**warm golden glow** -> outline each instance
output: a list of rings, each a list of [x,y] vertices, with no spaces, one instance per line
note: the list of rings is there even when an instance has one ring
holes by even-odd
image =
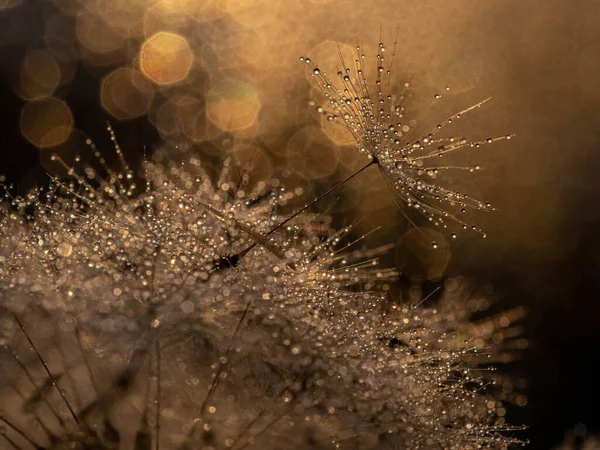
[[[199,98],[190,96],[181,96],[173,100],[176,109],[175,118],[177,122],[180,132],[196,142],[212,139],[220,134],[220,130],[213,124],[207,120],[203,103]],[[167,117],[162,120],[169,120]]]
[[[246,144],[238,144],[233,148],[234,160],[239,169],[239,172],[244,179],[252,185],[261,181],[268,180],[273,174],[271,158],[265,150],[257,146]]]
[[[140,55],[140,66],[143,73],[150,79],[157,84],[166,85],[177,83],[185,79],[188,75],[191,69],[194,58],[193,54],[186,39],[181,36],[172,33],[160,32],[151,37],[143,44]]]
[[[87,12],[83,12],[77,16],[76,31],[79,42],[89,51],[96,53],[108,53],[117,51],[121,49],[125,42],[125,38],[105,22],[100,16]]]
[[[288,165],[299,174],[308,180],[319,179],[329,176],[336,170],[339,160],[338,149],[327,139],[322,131],[316,127],[305,127],[294,134],[287,143],[287,153]]]
[[[52,94],[58,85],[61,79],[61,70],[56,60],[51,53],[45,50],[36,49],[27,52],[21,65],[20,75],[19,79],[20,83],[16,90],[19,95],[25,99],[32,100],[48,96]]]
[[[24,105],[21,112],[21,132],[26,139],[36,146],[42,148],[56,146],[66,141],[70,134],[73,126],[73,117],[69,108],[65,102],[54,97],[34,101]]]
[[[260,101],[257,93],[253,86],[245,82],[234,79],[227,79],[222,81],[212,88],[208,95],[207,111],[208,117],[216,126],[223,130],[230,131],[235,131],[247,129],[255,123],[260,106]]]
[[[147,111],[153,98],[153,85],[140,72],[122,67],[115,70],[105,77],[102,82],[100,95],[102,107],[110,114],[114,117],[122,120],[135,118],[144,115]]]

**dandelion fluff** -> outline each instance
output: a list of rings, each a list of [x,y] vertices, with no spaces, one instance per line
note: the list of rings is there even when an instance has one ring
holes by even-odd
[[[409,82],[396,86],[392,77],[398,43],[394,42],[388,64],[385,43],[380,42],[377,49],[374,76],[368,80],[367,58],[361,46],[357,44],[353,56],[339,50],[339,68],[336,74],[331,76],[309,57],[299,58],[310,67],[310,75],[321,99],[308,101],[310,105],[329,122],[337,123],[352,135],[358,147],[369,159],[365,166],[376,165],[400,209],[407,207],[415,209],[436,226],[453,229],[452,225],[456,224],[465,229],[471,229],[486,237],[485,233],[479,227],[466,222],[469,211],[493,211],[490,203],[472,197],[467,194],[441,186],[436,180],[439,174],[445,172],[474,172],[480,169],[479,165],[468,166],[453,164],[447,157],[462,148],[480,148],[513,137],[508,135],[487,138],[478,142],[465,137],[449,136],[442,137],[440,132],[464,115],[484,105],[489,99],[484,100],[448,117],[424,135],[416,136],[416,118],[411,110],[411,103],[413,99],[412,86]],[[441,98],[441,94],[436,94],[435,99]],[[408,220],[412,222],[411,218],[405,214]],[[457,237],[453,230],[452,237]]]
[[[68,179],[53,178],[48,188],[15,198],[7,187],[1,207],[0,296],[1,380],[0,448],[77,449],[283,449],[504,448],[519,441],[506,431],[512,430],[495,412],[500,407],[481,363],[495,326],[470,326],[468,309],[452,288],[433,306],[421,301],[399,302],[389,290],[396,271],[377,267],[378,256],[390,248],[359,250],[346,236],[349,230],[332,230],[326,217],[303,212],[288,220],[281,210],[296,194],[282,188],[280,180],[264,180],[253,187],[231,181],[232,166],[226,160],[219,178],[213,181],[196,157],[183,164],[145,162],[141,171],[146,186],[141,187],[116,146],[122,168],[111,169],[90,142],[103,168],[77,171],[56,157],[72,177]]]

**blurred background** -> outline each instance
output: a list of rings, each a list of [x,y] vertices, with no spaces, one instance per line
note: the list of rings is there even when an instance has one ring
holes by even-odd
[[[318,116],[307,104],[315,93],[308,68],[298,58],[307,55],[332,74],[339,68],[338,50],[361,43],[367,55],[374,57],[380,34],[390,49],[399,29],[394,81],[401,85],[411,78],[416,100],[415,115],[424,131],[455,112],[491,96],[493,100],[452,125],[452,133],[478,139],[515,132],[516,138],[465,152],[459,157],[483,170],[441,179],[453,188],[491,202],[499,211],[473,218],[488,234],[487,240],[465,231],[456,241],[423,226],[424,234],[442,245],[437,250],[409,225],[388,194],[377,170],[367,170],[315,208],[330,211],[337,224],[354,223],[359,234],[380,227],[367,238],[367,245],[398,243],[388,262],[400,268],[408,279],[437,287],[445,277],[463,274],[489,295],[497,312],[523,304],[528,311],[519,345],[520,357],[508,357],[504,370],[514,377],[503,389],[523,392],[519,407],[509,408],[507,421],[531,427],[520,435],[531,440],[530,449],[547,449],[559,444],[568,430],[585,423],[589,432],[600,432],[600,391],[596,382],[600,358],[600,238],[597,231],[600,224],[600,148],[600,1],[518,0],[385,1],[321,0],[0,0],[0,175],[20,193],[47,181],[47,173],[65,175],[49,157],[56,152],[70,165],[79,154],[84,163],[93,157],[86,140],[91,139],[107,158],[114,152],[106,122],[110,122],[127,160],[135,168],[144,154],[166,145],[217,166],[226,154],[242,165],[253,162],[252,179],[258,180],[285,172],[285,186],[302,186],[307,196],[317,195],[365,163],[348,133]]]

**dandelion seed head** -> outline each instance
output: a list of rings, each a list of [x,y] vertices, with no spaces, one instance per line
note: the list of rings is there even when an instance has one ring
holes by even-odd
[[[328,75],[317,63],[306,57],[299,58],[311,67],[311,78],[322,101],[309,100],[309,105],[330,122],[334,122],[351,134],[360,152],[364,153],[376,163],[397,204],[401,209],[406,207],[414,209],[443,228],[453,224],[485,234],[480,228],[466,223],[462,216],[473,210],[486,211],[494,210],[490,204],[471,197],[467,194],[444,187],[435,181],[439,174],[448,171],[459,171],[472,172],[481,168],[477,163],[471,166],[454,165],[446,161],[451,153],[463,148],[477,148],[512,137],[508,135],[476,141],[464,137],[450,136],[442,137],[440,132],[464,115],[482,106],[488,99],[471,106],[443,120],[432,130],[417,137],[417,125],[411,105],[414,96],[411,85],[408,81],[398,88],[397,81],[392,77],[398,42],[394,43],[389,62],[386,59],[386,46],[380,41],[375,57],[368,57],[358,44],[353,53],[344,50],[338,45],[339,65],[338,75]],[[373,78],[367,77],[369,63],[376,63],[376,70]],[[442,93],[434,94],[434,100],[442,99]]]
[[[6,376],[0,384],[3,398],[10,398],[10,408],[0,407],[0,423],[7,424],[6,438],[25,446],[28,440],[42,448],[112,448],[112,440],[154,440],[164,449],[194,447],[241,448],[497,448],[520,442],[506,433],[503,407],[481,365],[491,347],[495,359],[512,354],[502,346],[520,310],[474,324],[468,319],[475,310],[467,301],[460,282],[446,284],[443,295],[433,302],[414,289],[404,301],[389,292],[397,271],[380,267],[376,261],[393,246],[364,250],[348,240],[350,227],[335,231],[329,219],[306,211],[288,220],[287,211],[302,189],[285,189],[280,179],[268,179],[251,186],[227,159],[216,179],[207,172],[199,158],[191,157],[182,164],[170,155],[143,162],[139,177],[128,167],[113,131],[109,129],[121,168],[111,168],[90,141],[88,145],[98,159],[100,168],[75,170],[58,156],[54,160],[70,175],[24,196],[14,196],[6,186],[1,204],[0,299],[0,338],[6,347],[0,358]]]

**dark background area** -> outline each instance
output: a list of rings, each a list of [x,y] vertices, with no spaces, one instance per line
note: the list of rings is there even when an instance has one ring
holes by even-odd
[[[531,344],[519,360],[505,368],[518,379],[526,379],[527,406],[510,410],[509,422],[530,426],[523,434],[531,441],[530,449],[549,449],[561,442],[565,433],[581,422],[592,432],[600,432],[598,369],[600,365],[600,237],[598,233],[600,222],[600,62],[600,25],[600,2],[573,2],[551,0],[524,2],[456,2],[456,7],[437,8],[437,2],[424,2],[417,10],[408,7],[396,20],[403,24],[416,16],[426,16],[419,23],[431,22],[447,40],[432,38],[431,51],[449,55],[432,65],[433,72],[445,62],[485,62],[475,82],[479,93],[491,89],[500,99],[490,114],[477,122],[515,131],[519,139],[496,156],[481,189],[502,205],[497,220],[487,225],[492,236],[488,241],[470,240],[455,247],[446,274],[462,273],[479,285],[492,283],[503,309],[524,304],[529,312],[523,324]],[[44,30],[44,15],[56,7],[48,2],[27,2],[0,12],[0,170],[21,194],[34,184],[46,182],[45,168],[40,164],[40,151],[20,134],[20,111],[25,102],[15,92],[10,82],[28,47],[39,44]],[[98,75],[79,63],[70,84],[55,92],[70,106],[77,130],[83,130],[101,148],[111,148],[105,122],[110,119],[121,146],[129,156],[140,156],[144,144],[151,150],[162,138],[145,116],[127,121],[114,120],[100,105]],[[349,2],[313,2],[311,8],[334,8]],[[341,25],[331,28],[331,39],[352,34]],[[310,42],[320,40],[305,27],[301,33]],[[415,41],[429,38],[423,29],[414,36]],[[413,41],[409,24],[403,39]],[[334,20],[325,15],[318,23],[324,25]],[[393,227],[385,237],[397,240]],[[373,8],[377,13],[385,10],[378,3]],[[367,20],[377,24],[381,14]],[[450,70],[447,77],[460,76]]]

